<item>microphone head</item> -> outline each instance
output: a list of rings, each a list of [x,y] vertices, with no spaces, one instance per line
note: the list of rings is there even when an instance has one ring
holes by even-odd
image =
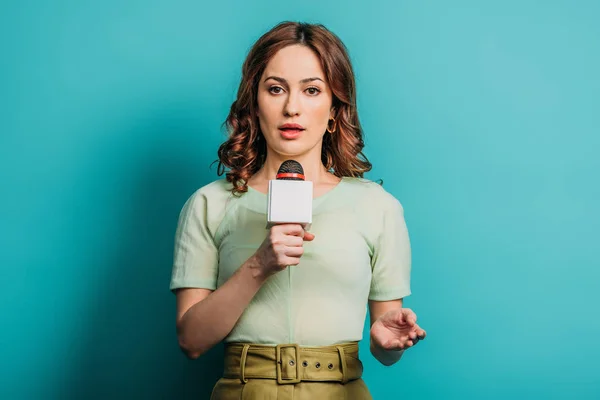
[[[303,168],[300,163],[294,160],[285,160],[281,165],[278,171],[276,178],[278,180],[299,180],[304,181],[305,179]]]

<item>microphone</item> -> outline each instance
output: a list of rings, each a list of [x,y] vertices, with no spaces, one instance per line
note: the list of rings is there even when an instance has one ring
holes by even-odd
[[[267,212],[267,229],[277,224],[288,223],[296,223],[302,225],[305,230],[309,230],[311,226],[312,222],[313,182],[305,180],[303,168],[300,163],[294,160],[286,160],[281,165],[275,179],[269,181]]]

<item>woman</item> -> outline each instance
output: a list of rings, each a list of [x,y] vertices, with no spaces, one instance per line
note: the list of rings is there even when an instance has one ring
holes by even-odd
[[[354,75],[346,49],[340,40],[323,26],[288,22],[277,25],[257,41],[245,60],[239,92],[226,121],[231,136],[219,149],[219,175],[228,167],[226,178],[215,181],[197,190],[184,205],[177,230],[171,288],[177,295],[177,328],[179,344],[188,356],[195,359],[220,341],[225,341],[225,372],[213,390],[212,399],[240,399],[269,399],[371,399],[362,377],[362,362],[357,357],[368,303],[371,317],[371,354],[387,366],[399,360],[404,350],[426,336],[416,322],[416,314],[402,306],[402,298],[410,294],[410,246],[401,204],[379,185],[362,177],[372,166],[362,153],[364,144],[356,107]],[[266,229],[267,189],[283,160],[294,159],[303,166],[306,179],[314,182],[313,219],[310,233],[297,224],[283,224]]]

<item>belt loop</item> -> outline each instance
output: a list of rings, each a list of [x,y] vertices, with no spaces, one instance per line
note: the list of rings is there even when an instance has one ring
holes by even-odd
[[[242,383],[244,384],[248,382],[248,381],[245,377],[245,366],[247,357],[247,353],[250,346],[246,343],[243,347],[241,356],[240,365],[240,378]]]
[[[340,366],[342,370],[342,384],[344,384],[348,382],[347,377],[347,367],[345,354],[344,350],[342,346],[336,346],[337,349],[339,354],[340,360]]]

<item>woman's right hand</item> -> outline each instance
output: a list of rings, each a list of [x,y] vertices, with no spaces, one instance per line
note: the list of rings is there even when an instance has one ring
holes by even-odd
[[[287,266],[298,265],[301,257],[304,251],[303,246],[304,241],[312,241],[315,237],[312,233],[306,232],[300,224],[282,224],[271,227],[267,236],[255,254],[255,258],[258,262],[260,268],[263,275],[267,277],[285,269]]]

